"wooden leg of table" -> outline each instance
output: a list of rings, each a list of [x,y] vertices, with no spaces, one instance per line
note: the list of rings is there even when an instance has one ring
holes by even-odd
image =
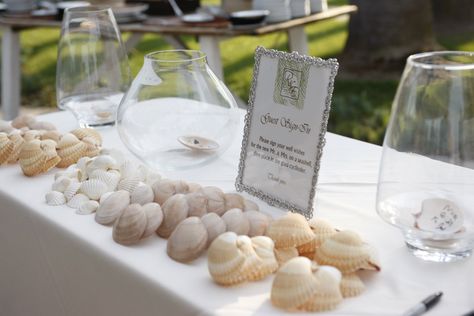
[[[2,110],[4,119],[9,120],[13,119],[18,115],[20,106],[20,89],[21,85],[20,68],[20,56],[19,33],[15,31],[10,27],[2,27],[2,76],[1,91],[2,95],[1,100]]]
[[[207,60],[210,67],[218,78],[222,80],[224,79],[220,52],[219,43],[219,38],[212,36],[206,36],[202,35],[204,36],[199,36],[199,40],[200,48],[207,56]]]
[[[304,28],[304,26],[298,26],[288,29],[288,35],[289,45],[290,51],[296,51],[302,54],[308,55],[308,50],[307,37]]]
[[[165,41],[176,49],[189,49],[184,41],[179,38],[179,36],[166,35],[162,35]]]

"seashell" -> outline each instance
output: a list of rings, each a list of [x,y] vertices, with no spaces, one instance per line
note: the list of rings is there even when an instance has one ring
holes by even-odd
[[[102,194],[103,194],[109,191],[107,184],[102,181],[98,179],[91,179],[85,181],[81,183],[80,191],[89,197],[90,199],[95,200],[99,200]]]
[[[51,123],[43,121],[38,121],[35,120],[28,122],[27,125],[30,129],[35,130],[48,130],[46,131],[56,130],[56,127]]]
[[[108,155],[115,159],[116,162],[118,166],[121,166],[125,161],[125,157],[123,153],[119,150],[114,148],[102,148],[100,151],[100,155]]]
[[[10,122],[0,119],[0,132],[4,133],[8,133],[7,134],[13,131],[14,131],[14,129],[11,125]]]
[[[154,194],[152,189],[149,185],[145,184],[141,184],[136,187],[131,194],[131,203],[137,203],[141,205],[146,205],[144,204],[150,203],[154,201]]]
[[[95,221],[100,224],[107,225],[112,224],[126,207],[130,204],[130,192],[122,190],[120,191],[114,192],[102,202],[96,212]]]
[[[188,262],[197,258],[205,251],[208,237],[206,228],[202,222],[198,217],[193,216],[187,218],[178,224],[168,239],[167,248],[167,255],[174,260],[180,262]]]
[[[217,215],[216,213],[209,213],[201,217],[202,222],[206,228],[208,234],[208,238],[207,247],[211,244],[213,240],[226,231],[226,225],[222,218]]]
[[[55,180],[55,181],[52,186],[52,190],[55,191],[57,191],[63,193],[71,183],[73,181],[71,178],[63,176],[62,176]]]
[[[88,215],[94,213],[98,209],[99,205],[98,201],[90,200],[89,201],[82,203],[76,211],[76,214],[83,215]]]
[[[103,202],[114,193],[116,192],[107,192],[105,193],[101,196],[99,200],[99,204],[105,203]]]
[[[19,160],[20,166],[23,172],[27,176],[34,176],[47,171],[57,165],[60,159],[57,154],[55,149],[55,145],[54,141],[48,140],[43,141],[37,140],[34,140],[27,142],[23,145],[19,155]]]
[[[272,222],[267,229],[267,235],[274,240],[276,248],[283,248],[296,247],[306,243],[313,239],[314,235],[304,216],[294,213],[289,213],[284,216]]]
[[[162,179],[161,175],[158,173],[154,171],[151,171],[149,170],[146,175],[145,182],[147,184],[151,186],[156,182]]]
[[[256,236],[251,238],[252,245],[256,253],[262,261],[261,266],[259,267],[262,278],[268,275],[274,273],[278,269],[279,265],[274,253],[274,243],[272,239],[266,236]]]
[[[246,235],[249,233],[250,227],[249,221],[242,211],[241,209],[235,208],[229,210],[222,215],[222,218],[226,224],[227,231],[232,231],[239,235]]]
[[[177,194],[170,197],[162,206],[163,216],[164,216],[163,221],[160,227],[158,228],[157,233],[160,237],[164,238],[168,238],[179,223],[185,219],[188,215],[189,208],[184,194]]]
[[[66,203],[68,207],[75,209],[77,209],[84,203],[88,201],[89,201],[89,197],[84,194],[80,193],[79,193],[75,195],[70,199],[69,199],[67,203]]]
[[[262,213],[258,211],[252,210],[243,213],[243,215],[247,218],[250,225],[250,228],[248,234],[249,237],[259,236],[264,235],[269,224],[269,221],[267,216]]]
[[[59,131],[55,130],[47,130],[43,132],[42,131],[40,138],[42,140],[50,139],[51,140],[55,141],[56,143],[59,142],[60,139],[62,135]]]
[[[238,236],[233,232],[227,232],[218,236],[211,244],[208,250],[208,269],[211,276],[216,283],[227,286],[233,285],[245,281],[245,277],[241,274],[241,270],[245,262],[246,258],[243,252],[238,247],[237,242]]]
[[[56,191],[50,191],[52,192],[48,192],[45,196],[46,203],[49,205],[55,206],[62,205],[66,203],[66,199],[63,193]]]
[[[317,248],[328,238],[336,233],[337,231],[331,224],[326,221],[318,218],[314,218],[309,221],[309,225],[314,234],[313,239],[307,243],[304,244],[297,247],[300,255],[304,255],[312,259]]]
[[[37,120],[35,118],[33,115],[29,114],[22,114],[18,116],[11,122],[11,126],[15,128],[19,129],[23,127],[26,127],[33,122]]]
[[[75,136],[69,133],[65,133],[61,138],[57,145],[58,156],[59,155],[61,159],[60,163],[58,165],[59,168],[65,168],[77,162],[80,158],[84,156],[87,149],[87,144],[81,141]]]
[[[272,284],[270,299],[274,306],[287,310],[295,310],[313,297],[318,289],[318,282],[312,272],[317,268],[310,260],[304,257],[296,257],[285,263],[277,272]]]
[[[194,193],[199,191],[202,187],[200,184],[194,183],[188,183],[189,193]]]
[[[163,213],[159,204],[152,202],[144,205],[143,205],[142,209],[145,214],[147,218],[147,224],[144,232],[142,237],[140,238],[145,238],[152,235],[154,233],[155,233],[158,228],[161,224],[163,220]]]
[[[167,199],[174,195],[179,193],[183,194],[188,192],[189,187],[185,182],[181,181],[176,181],[167,179],[163,179],[154,183],[152,186],[153,192],[154,190],[155,200],[153,200],[161,205],[163,205]]]
[[[126,159],[122,165],[120,165],[119,170],[121,174],[122,179],[132,178],[136,178],[140,181],[144,180],[145,177],[143,176],[142,171],[137,170],[139,166],[138,164],[134,162]]]
[[[244,199],[240,194],[236,193],[225,193],[224,196],[225,202],[225,206],[226,210],[228,210],[236,208],[243,210],[244,208]]]
[[[0,133],[0,165],[3,164],[7,163],[10,158],[14,148],[14,143],[9,139],[7,134],[5,133]]]
[[[186,196],[187,202],[189,207],[188,216],[195,216],[200,217],[204,216],[207,212],[207,196],[200,192],[193,192],[195,193],[190,193],[186,194]]]
[[[364,247],[369,255],[369,259],[366,265],[365,265],[360,269],[367,270],[380,271],[381,269],[381,265],[379,257],[376,248],[371,245],[364,243]]]
[[[11,133],[9,136],[10,141],[13,143],[13,147],[7,162],[10,163],[15,163],[18,161],[21,150],[25,142],[25,141],[21,135],[22,134],[15,132],[17,133]],[[0,148],[2,147],[0,144]],[[2,155],[0,152],[0,156]],[[1,153],[1,148],[0,151]],[[1,157],[0,160],[1,162]]]
[[[355,273],[352,273],[348,274],[342,275],[340,286],[341,293],[344,298],[357,296],[361,294],[365,289],[365,286],[359,276]]]
[[[245,257],[245,261],[241,269],[240,274],[243,276],[244,280],[250,281],[254,281],[258,280],[263,279],[266,275],[261,269],[263,262],[261,258],[257,254],[253,247],[251,239],[248,236],[242,235],[237,237],[237,247],[241,250]]]
[[[255,211],[259,211],[259,209],[258,205],[254,202],[247,199],[244,199],[243,211],[246,212],[251,210]]]
[[[118,191],[119,190],[123,190],[127,191],[131,193],[137,188],[140,183],[140,180],[137,178],[127,178],[120,180],[117,186]]]
[[[24,131],[23,138],[26,142],[37,139],[37,140],[41,140],[41,132],[36,130],[29,130],[25,132]]]
[[[131,204],[124,209],[119,215],[114,223],[113,228],[113,239],[118,243],[124,245],[130,245],[138,242],[143,234],[146,228],[147,224],[147,217],[142,208],[139,204]]]
[[[89,179],[96,179],[101,181],[106,184],[107,188],[107,191],[115,191],[117,187],[120,180],[120,175],[116,174],[116,173],[98,169],[99,170],[95,170],[89,175]]]
[[[80,140],[82,140],[89,137],[93,139],[98,146],[102,145],[102,138],[100,134],[97,130],[90,128],[79,128],[69,132],[74,135]]]
[[[199,191],[202,193],[207,196],[208,202],[207,207],[207,211],[210,212],[216,213],[217,215],[221,216],[226,212],[224,194],[220,188],[209,186],[208,187],[204,187]]]
[[[274,249],[274,253],[279,265],[281,266],[287,262],[288,261],[296,257],[298,257],[298,252],[296,248],[294,247],[290,247],[288,248],[276,248]]]
[[[114,169],[117,168],[117,163],[115,159],[111,156],[107,155],[102,155],[96,157],[92,159],[86,164],[85,169],[88,174],[92,174],[94,171],[98,170],[102,170],[106,171],[110,169]]]
[[[346,231],[340,231],[324,241],[320,247],[315,251],[314,260],[321,265],[329,265],[338,268],[342,273],[346,274],[354,272],[368,265],[370,258],[370,254],[367,248],[357,233],[348,230]]]
[[[60,162],[60,158],[57,153],[56,148],[56,144],[57,143],[52,140],[43,140],[40,145],[42,149],[45,156],[45,160],[41,171],[39,172],[42,173],[46,172],[49,170],[54,167]]]
[[[78,159],[78,161],[76,163],[76,167],[82,171],[82,172],[87,174],[87,167],[94,159],[90,157],[85,156]]]
[[[82,184],[76,181],[71,181],[71,182],[66,188],[64,191],[64,195],[65,195],[67,201],[69,201],[73,196],[77,194]]]
[[[87,146],[83,156],[94,157],[100,154],[100,146],[96,141],[96,140],[90,137],[87,137],[80,140]]]
[[[317,290],[311,298],[301,306],[297,308],[301,310],[316,312],[332,310],[341,302],[343,298],[340,290],[341,274],[336,268],[329,266],[320,266],[317,270],[314,276],[317,281]]]

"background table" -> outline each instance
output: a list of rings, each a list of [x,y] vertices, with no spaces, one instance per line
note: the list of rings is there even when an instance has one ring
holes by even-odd
[[[185,48],[184,43],[180,40],[179,35],[193,35],[197,36],[200,48],[207,56],[208,63],[217,76],[222,79],[223,73],[219,44],[221,40],[243,35],[256,36],[282,31],[288,32],[289,50],[307,54],[308,46],[304,26],[307,24],[325,20],[356,12],[358,7],[351,5],[345,5],[331,8],[324,12],[316,13],[306,17],[298,18],[283,22],[259,26],[260,27],[237,29],[239,28],[203,26],[186,24],[177,25],[173,23],[168,24],[164,23],[160,24],[153,23],[153,17],[147,22],[119,25],[121,32],[131,32],[132,35],[125,44],[128,49],[133,48],[139,41],[143,33],[156,33],[161,35],[174,47],[178,49]],[[26,29],[41,27],[61,28],[61,21],[36,18],[15,18],[0,16],[0,28],[2,32],[2,97],[1,101],[3,114],[5,119],[12,119],[18,115],[20,103],[21,84],[20,61],[20,43],[19,36],[20,32]]]
[[[172,261],[166,254],[166,241],[155,235],[134,246],[126,247],[112,242],[112,229],[95,223],[94,216],[79,216],[66,206],[53,207],[45,204],[44,195],[51,187],[54,172],[34,178],[27,178],[22,175],[19,166],[1,166],[0,171],[0,315],[115,315],[269,315],[286,314],[270,305],[269,294],[273,277],[229,288],[221,287],[213,283],[208,274],[205,255],[189,265]],[[355,230],[378,249],[383,270],[379,273],[367,272],[363,276],[367,289],[361,296],[344,300],[338,308],[326,315],[398,315],[431,293],[440,290],[445,294],[440,302],[428,315],[460,315],[474,308],[474,259],[450,264],[440,264],[424,262],[412,256],[405,247],[400,231],[380,220],[374,209],[378,167],[381,151],[379,147],[329,133],[323,156],[316,196],[316,216],[326,219],[339,228]],[[241,139],[237,138],[224,156],[206,167],[183,174],[169,173],[169,177],[194,181],[204,185],[216,185],[227,191],[232,191],[236,175]],[[75,128],[75,120],[67,113],[54,113],[40,118],[57,124],[63,132]],[[103,130],[106,147],[123,148],[114,129]],[[259,202],[262,210],[279,217],[283,212]]]

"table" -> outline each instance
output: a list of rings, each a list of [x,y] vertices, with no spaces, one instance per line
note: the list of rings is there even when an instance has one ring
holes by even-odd
[[[154,33],[161,34],[172,46],[183,49],[183,43],[177,36],[182,35],[194,35],[198,37],[200,48],[207,56],[208,63],[218,77],[222,79],[223,75],[219,44],[224,39],[244,35],[257,36],[285,30],[288,34],[290,51],[297,51],[304,54],[308,52],[306,35],[304,31],[304,25],[353,13],[357,11],[357,7],[352,4],[330,8],[326,11],[316,13],[306,17],[298,18],[283,22],[265,25],[250,29],[221,28],[217,27],[189,25],[166,25],[150,24],[146,22],[133,24],[119,24],[121,32],[133,32],[125,46],[129,48],[134,47],[140,39],[142,33]],[[0,28],[2,32],[2,97],[1,101],[3,114],[5,119],[12,119],[17,116],[19,111],[21,90],[20,55],[20,44],[19,35],[22,30],[39,27],[61,28],[61,21],[33,18],[13,18],[0,16]]]
[[[288,315],[270,305],[269,298],[272,278],[228,288],[214,284],[208,274],[205,255],[190,264],[179,264],[168,258],[165,251],[167,242],[155,235],[134,246],[126,247],[112,242],[111,228],[96,224],[92,216],[79,216],[66,206],[54,207],[45,204],[44,197],[53,181],[53,172],[30,179],[23,176],[18,166],[1,166],[0,174],[0,315],[187,315]],[[395,228],[382,221],[376,214],[374,207],[378,169],[381,147],[328,133],[317,188],[315,214],[331,222],[339,228],[355,230],[378,249],[383,269],[378,273],[369,272],[363,275],[367,289],[361,296],[345,300],[334,312],[311,315],[401,315],[403,311],[435,291],[442,290],[444,295],[441,301],[428,315],[460,315],[474,309],[474,259],[450,264],[440,264],[424,262],[412,256],[405,247],[401,233]],[[232,191],[237,171],[241,137],[237,137],[228,151],[211,165],[184,174],[174,173],[166,174],[171,178],[180,178],[206,185],[216,185],[227,191]],[[64,132],[75,127],[75,121],[70,113],[60,112],[41,116],[41,120],[53,122]],[[114,128],[102,131],[105,146],[123,149]],[[274,216],[280,216],[284,212],[259,201],[260,208]]]

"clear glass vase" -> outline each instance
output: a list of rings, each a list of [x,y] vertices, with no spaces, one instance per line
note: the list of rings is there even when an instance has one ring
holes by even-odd
[[[162,171],[173,171],[187,169],[205,165],[220,156],[230,145],[236,133],[239,116],[235,100],[224,84],[212,72],[207,64],[205,54],[199,51],[187,50],[174,50],[172,51],[160,51],[146,55],[143,66],[119,107],[117,118],[117,124],[120,137],[129,150],[150,167]]]
[[[384,141],[377,196],[377,211],[384,220],[400,228],[403,233],[409,249],[417,256],[426,260],[442,262],[455,261],[469,256],[474,246],[474,52],[434,52],[414,55],[409,57],[393,104],[391,118]]]

